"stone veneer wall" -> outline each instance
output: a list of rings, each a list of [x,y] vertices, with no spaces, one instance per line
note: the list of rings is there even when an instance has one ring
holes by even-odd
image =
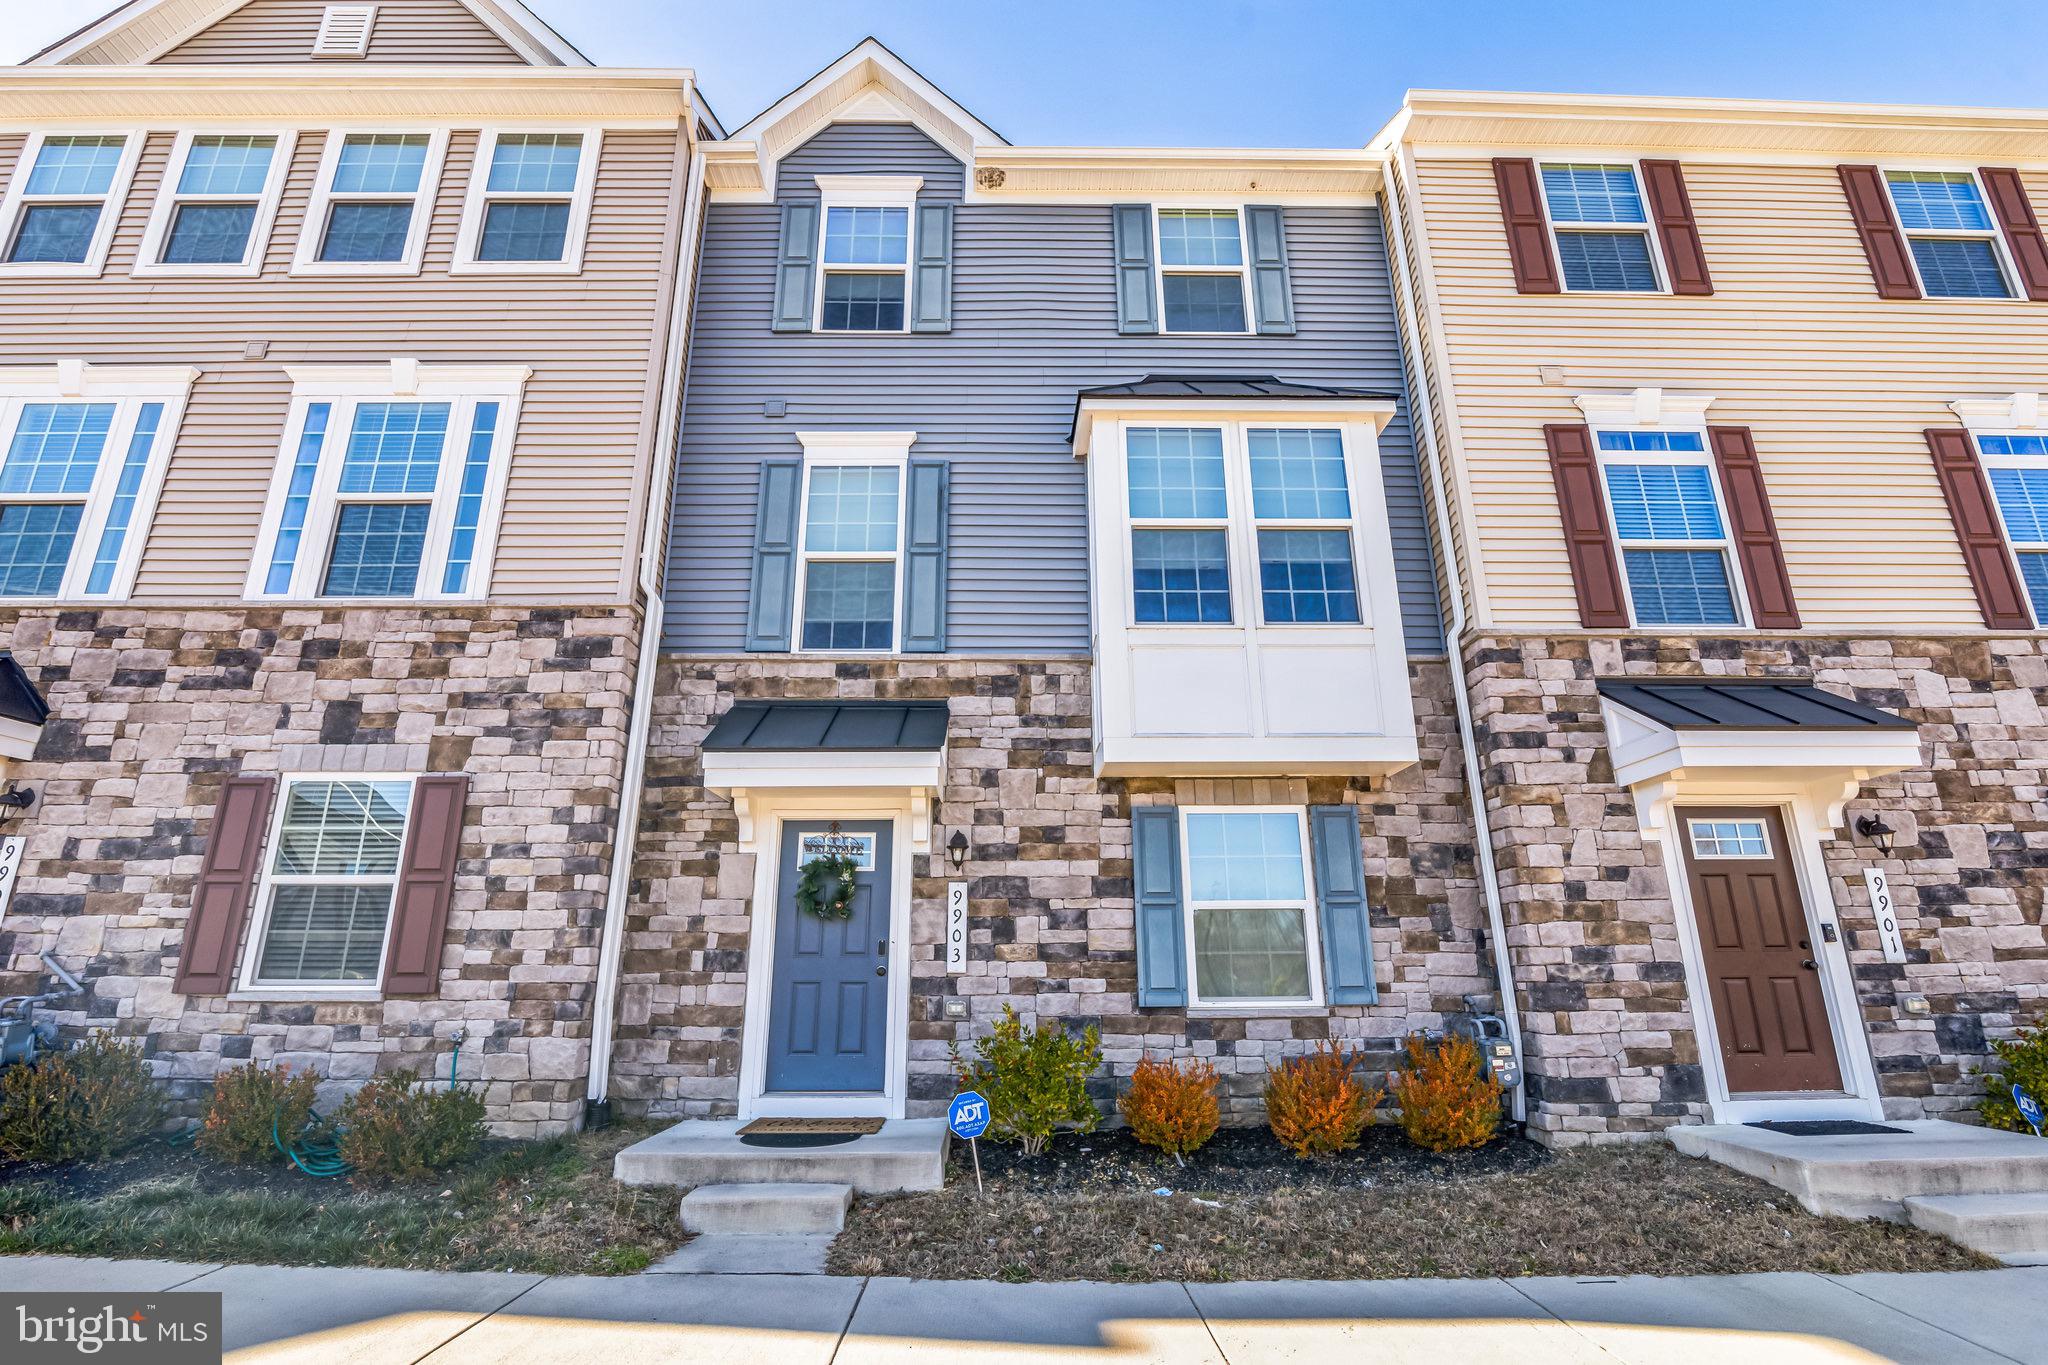
[[[1868,782],[1846,818],[1874,808],[1900,832],[1891,856],[1844,837],[1825,846],[1830,892],[1846,941],[1888,1117],[1965,1117],[1979,1094],[1986,1043],[2040,1017],[2048,990],[2048,941],[2041,927],[2048,875],[2048,660],[2034,639],[1559,637],[1491,637],[1474,640],[1466,654],[1511,948],[1521,984],[1534,1130],[1559,1142],[1638,1134],[1706,1116],[1698,1037],[1687,997],[1672,897],[1660,855],[1641,838],[1631,795],[1614,781],[1594,680],[1621,675],[1807,678],[1918,722],[1931,767]],[[1884,963],[1860,870],[1875,861],[1890,873],[1909,961]],[[1932,1014],[1906,1014],[1900,996],[1924,995]]]
[[[1478,934],[1483,919],[1445,662],[1412,665],[1424,760],[1368,792],[1337,778],[1215,784],[1102,780],[1092,777],[1090,671],[1085,660],[1008,659],[853,662],[803,659],[662,657],[647,796],[626,939],[613,1097],[656,1116],[731,1115],[736,1105],[747,970],[754,855],[741,851],[731,802],[704,788],[697,744],[734,699],[946,699],[951,707],[946,785],[934,812],[934,853],[913,859],[910,1112],[939,1113],[952,1090],[947,1047],[985,1031],[1006,1003],[1026,1014],[1100,1026],[1108,1067],[1097,1097],[1106,1102],[1144,1050],[1211,1057],[1226,1079],[1229,1117],[1253,1118],[1267,1060],[1333,1037],[1388,1049],[1407,1031],[1438,1027],[1472,995],[1493,996]],[[1208,1018],[1136,1008],[1130,844],[1130,805],[1181,798],[1359,803],[1381,1001],[1296,1016]],[[958,827],[970,835],[970,969],[956,980],[945,972],[942,941],[944,888],[950,872],[939,846]],[[970,1001],[970,1021],[945,1021],[943,999],[957,994]]]
[[[590,1000],[625,745],[638,609],[407,606],[386,608],[183,610],[127,608],[23,610],[0,615],[0,635],[45,693],[53,710],[35,757],[11,770],[39,799],[9,830],[29,836],[22,876],[0,932],[0,994],[32,988],[45,949],[87,982],[83,1003],[56,1013],[66,1028],[103,1027],[142,1040],[160,1073],[191,1103],[219,1067],[247,1059],[314,1068],[336,1089],[377,1072],[408,1066],[446,1076],[452,1046],[461,1041],[461,1078],[482,1081],[493,1127],[512,1136],[566,1130],[580,1121],[587,1065]],[[181,936],[220,785],[232,773],[316,770],[470,772],[467,820],[438,998],[260,1001],[175,994],[172,988]]]

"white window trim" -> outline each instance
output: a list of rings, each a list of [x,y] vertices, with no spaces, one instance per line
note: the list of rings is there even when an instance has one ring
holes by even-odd
[[[526,366],[431,365],[402,359],[383,365],[313,365],[284,367],[294,386],[291,403],[244,591],[246,600],[309,602],[323,604],[387,604],[414,601],[477,601],[489,597],[524,383],[532,373]],[[433,496],[390,494],[344,499],[338,492],[343,455],[358,404],[369,402],[450,402],[449,431]],[[407,597],[342,597],[321,594],[342,501],[430,502],[433,508],[415,591]],[[478,402],[498,402],[500,407],[467,591],[452,595],[441,590],[460,491],[460,479]],[[333,405],[288,591],[265,592],[271,559],[309,406],[322,402]]]
[[[111,243],[125,209],[129,188],[148,133],[143,129],[58,128],[32,132],[27,139],[0,204],[0,258],[10,251],[26,207],[33,202],[81,203],[94,196],[55,195],[30,197],[25,189],[45,141],[58,138],[120,135],[124,140],[122,152],[107,192],[101,198],[101,210],[84,262],[0,262],[0,278],[98,278],[103,273]]]
[[[1153,281],[1160,336],[1249,336],[1255,332],[1250,284],[1250,248],[1243,204],[1232,202],[1154,202],[1149,212],[1152,235]],[[1168,273],[1175,275],[1233,276],[1238,279],[1244,328],[1235,330],[1178,330],[1168,327],[1164,294],[1164,279]],[[1164,261],[1160,225],[1162,212],[1231,213],[1236,220],[1241,262],[1236,266],[1167,265]]]
[[[201,130],[182,130],[177,134],[131,273],[138,278],[255,278],[263,271],[280,202],[296,146],[297,131],[287,127],[261,126],[210,126]],[[269,136],[276,139],[263,187],[256,198],[256,208],[242,260],[236,263],[168,264],[159,260],[180,202],[247,202],[247,196],[180,195],[177,188],[195,137]]]
[[[193,366],[119,366],[68,360],[53,365],[0,367],[0,460],[11,444],[24,405],[32,403],[114,403],[118,407],[90,490],[86,495],[0,494],[0,503],[83,502],[84,508],[61,586],[55,596],[0,596],[0,605],[11,606],[60,601],[119,601],[131,595],[191,386],[201,371]],[[85,590],[141,407],[154,401],[164,407],[108,592],[88,595]]]
[[[1997,468],[2048,469],[2048,456],[2036,457],[1986,452],[1983,447],[1983,438],[2000,436],[2029,439],[2043,439],[2048,433],[2038,428],[2031,430],[1970,426],[1968,430],[1974,452],[1987,477],[1990,470]],[[2043,622],[2025,587],[2025,580],[2018,561],[2019,555],[2031,553],[2048,553],[2048,541],[2021,541],[2013,534],[1995,489],[1987,489],[2015,575],[2021,584],[2021,596],[2025,599],[2037,630],[2043,628]]]
[[[913,301],[912,263],[917,260],[917,197],[923,183],[923,176],[833,175],[821,174],[813,177],[820,191],[817,251],[812,318],[813,334],[866,336],[907,334],[911,328]],[[825,329],[822,324],[827,277],[833,274],[900,274],[904,281],[903,324],[891,329]],[[906,212],[905,258],[900,266],[888,263],[827,263],[826,252],[830,213],[834,208],[897,207]]]
[[[526,275],[572,275],[581,274],[594,199],[595,178],[602,151],[603,129],[584,125],[508,124],[483,128],[478,137],[456,246],[449,268],[451,274]],[[487,261],[476,258],[487,205],[495,201],[557,202],[566,199],[571,208],[561,261]],[[487,187],[496,147],[501,137],[530,134],[579,134],[582,138],[575,185],[570,193],[490,192]]]
[[[391,927],[398,910],[397,890],[404,874],[404,852],[416,814],[417,780],[421,773],[313,771],[280,775],[262,847],[259,874],[254,888],[249,925],[238,970],[236,994],[247,992],[262,999],[340,996],[381,996],[390,948]],[[275,891],[281,886],[295,884],[338,885],[391,885],[393,896],[378,957],[378,975],[371,981],[259,981],[258,968],[270,924]],[[399,863],[390,874],[334,875],[280,875],[273,870],[285,815],[293,788],[314,783],[404,783],[410,790],[405,821],[400,833]]]
[[[1744,630],[1752,628],[1747,591],[1735,547],[1729,504],[1706,427],[1682,422],[1635,425],[1594,421],[1589,425],[1605,519],[1633,629],[1680,632],[1697,629]],[[1697,466],[1706,468],[1723,534],[1718,540],[1632,540],[1622,536],[1605,476],[1610,463]],[[1678,623],[1644,625],[1640,622],[1624,557],[1630,549],[1669,551],[1710,550],[1721,553],[1736,618],[1732,624]],[[1699,451],[1665,451],[1605,450],[1600,443],[1601,432],[1692,434],[1702,443]]]
[[[1318,889],[1313,866],[1314,859],[1306,808],[1245,805],[1185,806],[1178,808],[1183,923],[1189,1008],[1212,1011],[1259,1012],[1268,1009],[1320,1009],[1325,1005],[1319,918],[1317,912]],[[1283,810],[1297,817],[1303,870],[1304,950],[1308,959],[1309,996],[1291,997],[1206,999],[1200,994],[1194,924],[1197,908],[1230,909],[1297,908],[1293,901],[1232,901],[1198,902],[1194,894],[1191,842],[1188,832],[1188,817],[1203,814],[1272,814]]]
[[[310,201],[302,221],[290,274],[370,277],[418,275],[440,185],[449,135],[446,128],[383,126],[337,127],[326,134]],[[424,134],[429,138],[417,191],[409,195],[393,192],[337,192],[332,189],[343,145],[349,137],[385,135],[414,136]],[[337,203],[360,202],[382,203],[409,199],[411,214],[403,253],[399,261],[367,262],[321,261],[331,208]]]
[[[1887,163],[1878,168],[1893,218],[1906,247],[1905,255],[1923,300],[1970,304],[2026,301],[2017,266],[2011,257],[2002,224],[1977,167],[1926,163]],[[1968,176],[1992,225],[1987,229],[1907,229],[1891,184],[1891,174],[1916,172]],[[1994,259],[2007,292],[2000,298],[1933,294],[1927,287],[1911,245],[1914,238],[1991,241]]]
[[[841,433],[797,432],[797,438],[804,448],[791,620],[793,624],[792,653],[822,656],[884,657],[899,654],[903,627],[903,596],[908,493],[907,468],[910,447],[916,440],[915,432],[875,432]],[[879,562],[886,558],[893,560],[892,629],[887,649],[807,649],[803,644],[808,569],[812,558],[830,562]],[[897,519],[895,547],[887,556],[880,552],[811,552],[808,543],[808,516],[813,470],[825,467],[893,467],[898,475]]]
[[[1601,157],[1547,156],[1535,159],[1537,188],[1550,238],[1550,248],[1557,265],[1559,288],[1565,294],[1614,297],[1651,297],[1671,294],[1670,271],[1665,260],[1652,206],[1638,157],[1605,158]],[[1552,213],[1543,174],[1545,167],[1572,165],[1627,166],[1634,178],[1637,194],[1644,210],[1645,220],[1641,224],[1617,222],[1577,222],[1561,225]],[[1573,289],[1566,281],[1558,239],[1561,233],[1575,231],[1605,232],[1616,231],[1640,231],[1647,241],[1649,257],[1657,282],[1656,288],[1648,290]]]

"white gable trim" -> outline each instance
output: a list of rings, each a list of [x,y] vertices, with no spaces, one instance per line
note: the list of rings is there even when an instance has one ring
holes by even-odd
[[[245,7],[252,0],[132,0],[29,59],[24,65],[57,66],[123,32],[141,27],[145,35],[155,30],[156,40],[135,54],[130,64],[149,64]],[[529,63],[542,66],[591,66],[591,62],[518,0],[460,0],[467,9]],[[175,27],[164,29],[166,20]]]

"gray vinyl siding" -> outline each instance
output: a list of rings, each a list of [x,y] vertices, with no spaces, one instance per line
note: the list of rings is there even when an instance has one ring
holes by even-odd
[[[1083,653],[1090,646],[1085,475],[1068,441],[1077,390],[1160,372],[1268,373],[1295,380],[1402,394],[1404,385],[1379,216],[1368,204],[1287,208],[1286,225],[1298,334],[1292,337],[1192,338],[1117,335],[1109,207],[1105,205],[962,205],[955,214],[953,330],[948,334],[879,337],[771,332],[778,211],[775,205],[719,202],[708,209],[671,533],[665,647],[690,653],[734,652],[743,648],[758,462],[801,455],[797,430],[915,430],[913,456],[951,461],[948,651],[969,654]],[[910,125],[833,124],[782,163],[779,194],[815,198],[815,174],[922,174],[924,199],[958,199],[962,165]],[[1442,652],[1432,563],[1405,403],[1380,440],[1407,640],[1412,652]],[[785,417],[763,416],[769,400],[786,402]]]

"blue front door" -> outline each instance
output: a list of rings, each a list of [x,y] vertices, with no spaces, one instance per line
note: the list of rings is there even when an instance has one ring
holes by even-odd
[[[783,826],[769,1021],[766,1089],[770,1092],[880,1093],[884,1088],[887,1026],[891,827],[889,823],[849,824],[811,822]],[[849,919],[826,919],[798,908],[797,893],[803,864],[825,846],[854,855],[860,862]]]

